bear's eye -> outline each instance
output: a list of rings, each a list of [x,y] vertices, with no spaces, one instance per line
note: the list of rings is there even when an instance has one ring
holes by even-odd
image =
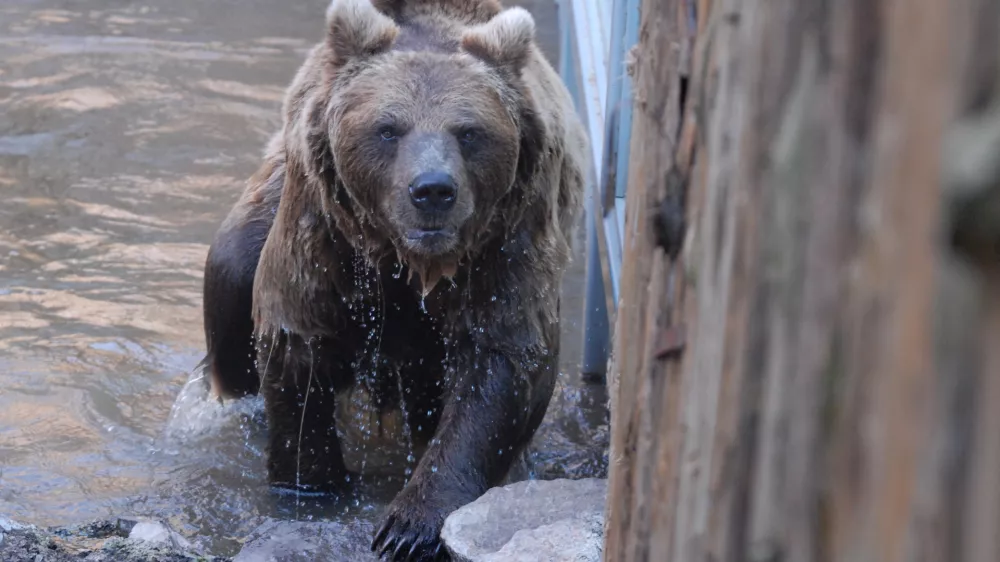
[[[379,131],[380,138],[385,141],[391,141],[397,139],[397,131],[393,127],[389,126],[384,126]]]
[[[460,132],[459,137],[460,141],[467,144],[475,141],[478,139],[479,135],[477,131],[473,129],[465,129]]]

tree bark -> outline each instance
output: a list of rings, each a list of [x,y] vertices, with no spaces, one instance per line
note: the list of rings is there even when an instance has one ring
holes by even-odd
[[[605,561],[895,561],[983,562],[1000,560],[1000,286],[1000,3],[995,0],[646,0],[642,1],[621,289],[612,363],[612,444]],[[654,226],[663,213],[663,199],[685,201],[686,231],[682,252],[673,260]]]

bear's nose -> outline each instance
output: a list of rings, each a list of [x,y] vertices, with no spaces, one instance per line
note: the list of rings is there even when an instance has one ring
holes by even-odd
[[[451,175],[443,172],[426,172],[418,175],[409,186],[409,190],[414,206],[423,211],[433,211],[442,212],[450,210],[455,205],[457,190],[454,180]]]

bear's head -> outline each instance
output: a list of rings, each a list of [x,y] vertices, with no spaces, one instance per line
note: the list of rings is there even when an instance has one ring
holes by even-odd
[[[388,241],[405,261],[425,265],[455,260],[467,253],[499,214],[515,213],[513,204],[498,205],[512,190],[528,164],[523,144],[536,135],[528,101],[520,87],[521,73],[532,48],[534,21],[526,10],[511,7],[477,23],[443,18],[413,19],[401,24],[366,0],[334,0],[327,14],[329,95],[323,120],[339,188],[346,194],[355,215]]]

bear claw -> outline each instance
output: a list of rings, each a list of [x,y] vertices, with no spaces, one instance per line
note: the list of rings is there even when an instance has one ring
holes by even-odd
[[[376,552],[379,559],[394,562],[416,562],[446,560],[450,559],[439,538],[440,525],[432,522],[442,518],[421,516],[417,514],[401,515],[398,509],[389,508],[393,513],[387,516],[375,535],[371,545],[371,551]]]

